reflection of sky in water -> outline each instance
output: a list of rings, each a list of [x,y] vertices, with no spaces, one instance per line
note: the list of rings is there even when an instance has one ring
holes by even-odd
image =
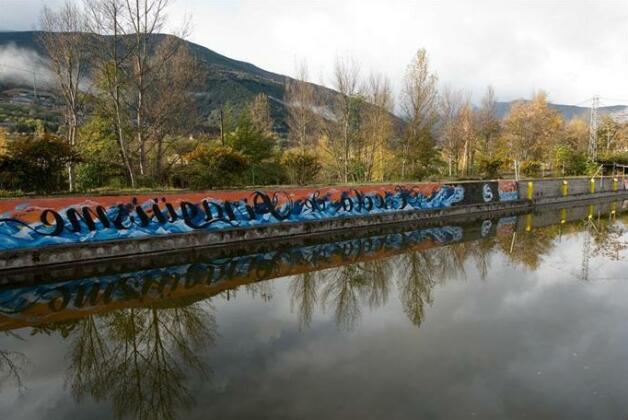
[[[414,261],[410,254],[393,257],[386,263],[363,263],[350,269],[329,270],[311,277],[318,287],[309,326],[302,319],[303,277],[282,278],[239,289],[212,299],[210,308],[206,302],[197,304],[214,315],[218,334],[214,344],[198,349],[198,355],[211,369],[208,381],[201,378],[192,367],[184,367],[184,381],[195,399],[188,411],[178,412],[186,418],[379,418],[624,418],[628,412],[628,300],[628,284],[626,260],[614,261],[604,256],[591,256],[589,282],[580,281],[583,233],[557,237],[534,270],[510,261],[502,250],[487,252],[488,270],[482,280],[480,259],[470,256],[457,269],[438,267],[482,248],[482,242],[473,242],[427,251],[433,260],[419,259],[422,268],[431,263],[434,284],[429,293],[432,304],[424,303],[421,327],[414,326],[408,313],[408,296],[425,285],[413,288],[406,278]],[[99,403],[87,395],[77,404],[69,382],[70,351],[76,337],[71,334],[65,341],[57,333],[33,335],[26,329],[17,332],[25,341],[0,334],[0,349],[23,351],[29,360],[22,375],[24,389],[19,393],[12,382],[5,382],[0,391],[0,412],[17,419],[111,418],[112,400],[104,397]],[[339,286],[348,270],[353,274],[355,288],[349,291]],[[375,293],[370,285],[380,275],[387,276]],[[339,311],[337,303],[343,299],[349,309]],[[354,300],[345,298],[353,292]]]

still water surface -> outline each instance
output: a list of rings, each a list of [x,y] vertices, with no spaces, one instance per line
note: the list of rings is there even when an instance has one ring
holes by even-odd
[[[596,207],[486,221],[469,225],[440,227],[304,247],[276,255],[267,253],[229,263],[224,259],[139,272],[80,279],[46,286],[0,290],[0,419],[107,419],[112,418],[261,419],[552,418],[625,418],[628,414],[628,235],[621,203]]]

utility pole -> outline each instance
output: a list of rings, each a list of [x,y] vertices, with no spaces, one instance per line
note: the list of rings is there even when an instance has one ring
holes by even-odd
[[[37,86],[37,82],[36,73],[37,72],[33,71],[33,89],[34,103],[37,104],[38,104],[39,100],[38,102]]]
[[[590,110],[589,142],[588,147],[588,151],[589,159],[595,161],[597,154],[597,141],[598,119],[599,96],[594,96],[592,99],[592,104]]]
[[[223,109],[221,106],[220,111],[220,132],[221,142],[222,146],[225,146],[224,127],[224,122]]]

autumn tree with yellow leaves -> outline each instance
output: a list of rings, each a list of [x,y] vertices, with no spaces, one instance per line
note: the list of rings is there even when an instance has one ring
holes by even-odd
[[[503,138],[505,146],[509,148],[514,160],[521,162],[546,162],[559,133],[561,128],[562,119],[558,112],[548,107],[547,96],[545,92],[538,92],[530,102],[523,101],[515,103],[503,122]]]

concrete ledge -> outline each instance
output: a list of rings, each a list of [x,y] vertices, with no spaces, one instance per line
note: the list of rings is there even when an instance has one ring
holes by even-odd
[[[487,218],[510,214],[518,214],[531,211],[536,208],[560,206],[569,203],[613,199],[620,200],[628,198],[628,190],[627,191],[581,194],[564,197],[547,197],[535,200],[521,200],[459,206],[441,209],[401,211],[392,213],[337,218],[296,223],[289,222],[241,228],[231,228],[213,231],[201,231],[133,239],[53,246],[42,248],[0,252],[0,270],[11,270],[81,263],[154,254],[179,252],[200,247],[224,248],[263,241],[270,243],[293,238],[325,235],[364,228],[400,224],[427,224],[452,220],[473,216]]]

